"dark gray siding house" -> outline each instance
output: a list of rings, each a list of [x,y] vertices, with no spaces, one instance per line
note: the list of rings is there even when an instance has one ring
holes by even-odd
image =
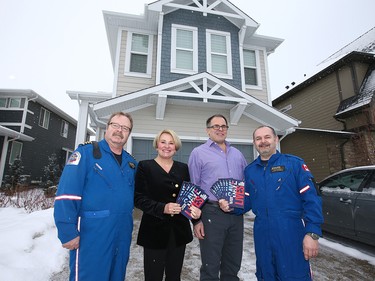
[[[48,164],[48,160],[52,153],[56,155],[59,166],[63,168],[70,154],[74,149],[77,124],[76,120],[33,91],[31,90],[0,89],[0,138],[1,152],[0,177],[3,181],[5,176],[9,174],[10,165],[18,158],[22,161],[24,176],[31,182],[37,182],[41,181],[44,175],[43,168]]]

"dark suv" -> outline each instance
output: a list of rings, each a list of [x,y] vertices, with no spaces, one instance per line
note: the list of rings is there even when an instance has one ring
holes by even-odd
[[[322,196],[323,206],[324,223],[322,229],[328,232],[375,246],[375,165],[371,166],[365,166],[347,169],[333,174],[323,180],[319,184],[319,188]]]

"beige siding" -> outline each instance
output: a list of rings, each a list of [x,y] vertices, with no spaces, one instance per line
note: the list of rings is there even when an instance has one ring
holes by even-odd
[[[156,68],[157,46],[157,38],[155,35],[153,41],[152,68],[152,73],[151,78],[145,78],[129,76],[124,76],[125,64],[126,49],[127,39],[127,31],[122,31],[120,53],[119,68],[118,72],[117,89],[116,95],[118,96],[153,86],[156,84]]]
[[[353,83],[352,75],[351,70],[349,67],[344,67],[340,69],[339,68],[338,72],[341,90],[342,99],[344,100],[351,97],[355,95],[355,91]]]
[[[167,105],[165,115],[163,120],[155,120],[155,108],[154,106],[132,113],[134,121],[134,129],[132,133],[136,135],[143,134],[149,134],[154,135],[161,130],[167,128],[175,130],[180,137],[189,137],[189,139],[194,139],[207,138],[205,123],[209,116],[220,113],[227,117],[229,122],[229,110],[224,110],[218,111],[218,110],[206,108],[192,108],[174,105]],[[244,142],[250,143],[252,139],[252,131],[260,124],[246,117],[242,117],[237,125],[233,125],[229,124],[228,139],[236,139]]]
[[[345,139],[338,139],[333,136],[321,133],[302,132],[298,131],[281,140],[281,152],[298,156],[304,159],[304,160],[317,181],[319,181],[334,172],[342,169],[342,164],[340,150],[340,144],[344,143]]]
[[[312,128],[316,128],[330,130],[342,130],[344,126],[333,118],[340,103],[335,73],[327,77],[320,80],[276,105],[275,107],[279,109],[286,107],[287,105],[292,104],[292,109],[285,113],[299,120],[303,120],[299,127]]]

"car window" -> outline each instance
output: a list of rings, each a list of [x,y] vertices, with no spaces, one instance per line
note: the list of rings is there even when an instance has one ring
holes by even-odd
[[[364,189],[363,187],[363,193],[368,193],[372,195],[375,195],[375,175],[373,175],[372,179],[368,185],[368,187],[367,185]]]
[[[346,172],[332,177],[321,183],[321,190],[324,191],[337,191],[344,192],[357,191],[359,188],[361,184],[368,174],[368,172],[366,171],[349,171],[351,172]]]

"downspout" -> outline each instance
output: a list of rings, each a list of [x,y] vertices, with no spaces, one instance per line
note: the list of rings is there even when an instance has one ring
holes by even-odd
[[[293,127],[291,128],[290,128],[286,130],[284,135],[280,138],[279,137],[278,149],[281,153],[281,142],[284,138],[290,134],[295,132],[296,129]]]

